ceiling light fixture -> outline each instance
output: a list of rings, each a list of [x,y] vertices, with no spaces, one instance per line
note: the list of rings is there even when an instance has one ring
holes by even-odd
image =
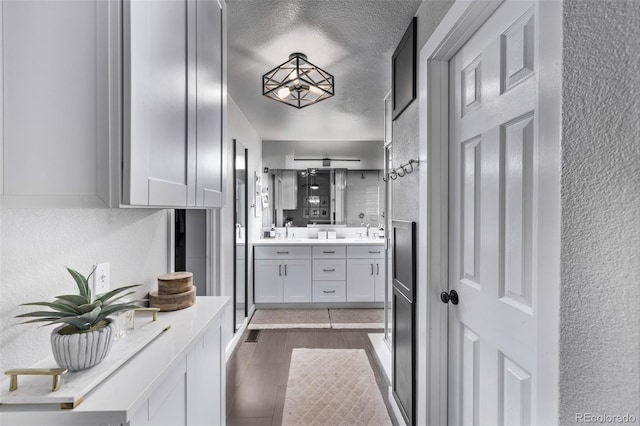
[[[334,96],[334,78],[331,74],[308,62],[306,54],[296,52],[289,55],[289,60],[263,75],[263,95],[277,101],[300,109]]]

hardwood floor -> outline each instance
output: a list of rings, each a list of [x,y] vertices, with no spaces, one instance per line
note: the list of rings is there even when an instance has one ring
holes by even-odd
[[[248,332],[245,331],[240,343],[231,357],[227,365],[227,426],[281,426],[291,356],[293,348],[365,349],[386,405],[388,386],[374,359],[373,350],[367,334],[381,330],[299,329],[288,330],[261,330],[257,343],[245,342]]]

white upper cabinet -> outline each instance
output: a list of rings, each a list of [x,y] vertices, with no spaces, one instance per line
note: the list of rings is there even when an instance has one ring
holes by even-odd
[[[223,158],[221,141],[224,140],[222,135],[223,78],[223,15],[221,6],[217,1],[209,0],[198,0],[196,4],[197,18],[197,41],[197,130],[196,134],[197,152],[196,197],[196,205],[204,207],[218,207],[222,205],[222,191],[223,179],[221,163]]]
[[[3,54],[0,75],[4,89],[2,151],[2,198],[4,207],[115,207],[119,206],[201,208],[222,206],[223,130],[226,89],[223,81],[224,13],[221,3],[206,0],[34,1],[4,0],[1,10]]]

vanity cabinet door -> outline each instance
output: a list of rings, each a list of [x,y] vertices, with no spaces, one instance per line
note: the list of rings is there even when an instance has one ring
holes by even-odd
[[[386,275],[385,259],[377,259],[374,264],[375,270],[375,283],[374,288],[375,298],[375,302],[385,302],[385,273]]]
[[[347,302],[373,302],[375,299],[375,261],[371,259],[347,259]]]
[[[291,303],[312,302],[311,264],[311,260],[288,260],[283,262],[283,301],[286,303]]]
[[[281,260],[271,260],[255,259],[255,303],[279,303],[283,302],[283,265]]]

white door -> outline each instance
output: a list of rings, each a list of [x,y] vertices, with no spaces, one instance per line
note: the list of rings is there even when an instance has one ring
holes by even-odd
[[[347,289],[346,294],[347,302],[373,302],[375,299],[375,261],[372,259],[347,259]]]
[[[278,260],[265,260],[259,259],[255,261],[255,303],[281,303],[283,300],[283,268],[282,261]]]
[[[536,207],[544,194],[536,194],[537,181],[545,178],[537,158],[538,140],[534,124],[537,118],[536,103],[536,53],[535,8],[533,2],[509,1],[503,3],[450,61],[450,79],[453,89],[450,95],[450,290],[457,291],[460,303],[449,307],[449,423],[453,425],[529,425],[534,423],[535,401],[533,397],[539,371],[536,367],[536,274],[545,266],[534,263],[540,231]]]
[[[287,260],[283,262],[283,301],[286,303],[304,303],[312,301],[311,268],[311,260],[302,259],[300,260]]]

